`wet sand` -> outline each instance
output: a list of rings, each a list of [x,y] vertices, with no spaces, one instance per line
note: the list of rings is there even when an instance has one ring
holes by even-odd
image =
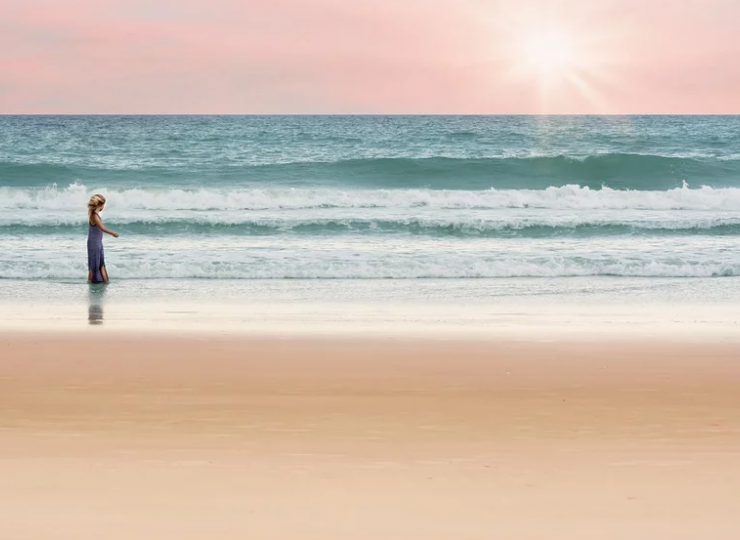
[[[17,539],[298,539],[616,539],[736,539],[740,533],[740,345],[644,341],[523,343],[368,339],[288,339],[114,336],[106,339],[77,334],[66,337],[27,334],[0,335],[0,538]]]

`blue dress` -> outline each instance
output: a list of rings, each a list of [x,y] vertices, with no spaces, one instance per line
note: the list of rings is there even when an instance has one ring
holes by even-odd
[[[101,268],[105,265],[103,243],[103,231],[96,225],[89,221],[88,239],[87,241],[88,263],[88,268],[92,273],[92,283],[104,282],[101,273]]]

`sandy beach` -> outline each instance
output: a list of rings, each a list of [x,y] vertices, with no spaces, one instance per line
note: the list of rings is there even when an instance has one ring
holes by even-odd
[[[4,334],[0,344],[0,538],[15,540],[172,538],[183,539],[493,539],[735,539],[740,533],[737,492],[740,481],[740,348],[733,344],[647,342],[486,342],[362,339],[199,338],[66,335]]]

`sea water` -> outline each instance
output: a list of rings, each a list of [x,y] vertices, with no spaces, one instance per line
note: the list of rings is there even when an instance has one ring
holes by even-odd
[[[70,302],[85,298],[87,201],[94,192],[109,199],[102,218],[121,238],[105,237],[106,263],[115,286],[109,298],[160,298],[169,301],[290,301],[331,302],[341,298],[354,302],[432,302],[463,305],[494,303],[501,298],[550,298],[557,302],[590,298],[602,301],[674,304],[683,301],[736,302],[740,294],[740,117],[660,116],[630,117],[438,116],[0,116],[0,301],[27,300]]]

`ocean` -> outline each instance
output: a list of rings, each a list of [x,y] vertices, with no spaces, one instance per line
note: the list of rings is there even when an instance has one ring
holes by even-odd
[[[86,202],[94,192],[108,198],[103,221],[122,236],[104,238],[109,273],[123,299],[143,290],[156,297],[166,290],[179,299],[205,297],[243,298],[301,297],[331,300],[349,290],[368,301],[445,299],[449,302],[481,302],[513,294],[569,298],[591,292],[621,301],[624,294],[670,302],[686,297],[737,302],[740,263],[740,116],[535,117],[523,116],[0,116],[0,290],[0,301],[59,298],[65,303],[82,296],[86,277]]]

